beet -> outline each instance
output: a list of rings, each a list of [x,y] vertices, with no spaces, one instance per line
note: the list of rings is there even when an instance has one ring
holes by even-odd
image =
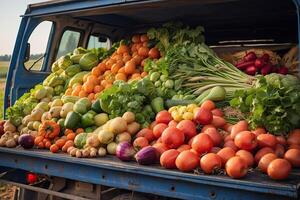
[[[248,67],[247,67],[245,71],[248,75],[253,75],[251,76],[255,75],[256,71],[256,67],[253,65]]]
[[[254,61],[257,57],[255,53],[256,52],[250,51],[252,52],[248,52],[244,57],[244,60],[247,61]]]
[[[241,70],[243,70],[247,68],[249,66],[250,66],[254,65],[254,61],[248,61],[246,62],[244,61],[236,65],[237,68]]]
[[[269,54],[266,53],[262,55],[261,58],[264,62],[269,62],[270,57]]]
[[[288,74],[288,68],[283,66],[284,67],[280,67],[278,70],[278,73],[285,75]]]
[[[33,147],[34,145],[34,137],[29,134],[24,134],[20,136],[18,140],[18,143],[25,149],[29,149]]]
[[[256,59],[254,64],[257,69],[262,69],[264,65],[264,61],[260,58],[258,58]]]
[[[262,75],[266,75],[270,73],[272,68],[271,65],[268,64],[266,65],[261,69],[261,73]]]

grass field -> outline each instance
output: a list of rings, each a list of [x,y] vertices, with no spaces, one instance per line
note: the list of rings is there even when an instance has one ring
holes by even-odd
[[[4,61],[0,61],[0,119],[3,119],[3,109],[4,93],[5,79],[9,64],[9,62]]]

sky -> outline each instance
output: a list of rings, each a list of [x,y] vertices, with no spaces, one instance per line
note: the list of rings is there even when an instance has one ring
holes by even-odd
[[[0,34],[0,55],[8,54],[12,54],[13,49],[15,44],[16,38],[21,20],[21,19],[20,15],[24,14],[28,4],[40,2],[44,1],[46,0],[1,0],[0,15],[0,25],[1,29]],[[32,43],[31,53],[40,53],[41,49],[39,49],[38,43],[40,42],[38,37],[33,38],[32,36]],[[46,32],[45,28],[41,27],[42,31]],[[36,48],[32,47],[36,46]]]

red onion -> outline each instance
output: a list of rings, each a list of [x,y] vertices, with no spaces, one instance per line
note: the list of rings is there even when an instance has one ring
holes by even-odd
[[[250,51],[252,52],[248,52],[244,57],[244,60],[247,61],[254,61],[257,57],[255,53],[256,52]]]
[[[24,149],[29,149],[33,147],[34,145],[34,137],[29,134],[23,134],[19,137],[18,142]]]
[[[122,142],[118,144],[117,147],[116,151],[116,155],[120,160],[125,161],[130,161],[134,155],[135,153],[134,149],[131,143],[127,142]]]
[[[146,146],[148,147],[145,147],[138,152],[137,153],[135,156],[136,161],[140,164],[143,165],[147,165],[154,164],[157,160],[158,159],[157,152],[155,148],[151,146]]]

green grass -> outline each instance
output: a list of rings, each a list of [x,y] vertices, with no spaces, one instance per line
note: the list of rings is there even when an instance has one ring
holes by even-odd
[[[7,70],[8,72],[9,62],[7,61],[0,61],[0,78],[5,78],[6,76]]]
[[[0,120],[3,119],[3,111],[4,97],[4,91],[2,90],[0,90]]]

